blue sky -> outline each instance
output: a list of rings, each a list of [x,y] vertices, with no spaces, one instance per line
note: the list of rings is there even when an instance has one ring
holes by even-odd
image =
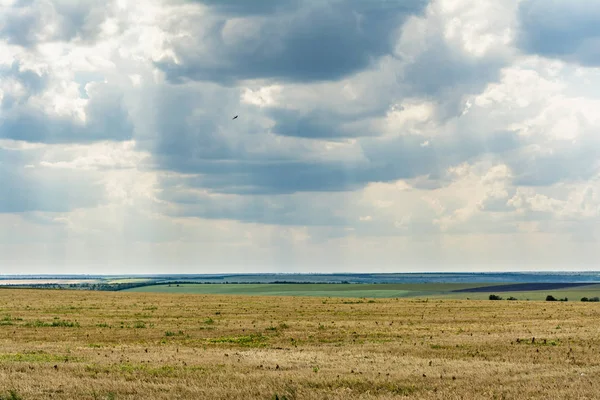
[[[155,273],[364,271],[371,272],[596,269],[599,261],[600,205],[600,24],[600,7],[591,1],[493,0],[263,0],[149,0],[135,3],[116,0],[0,0],[0,273]]]

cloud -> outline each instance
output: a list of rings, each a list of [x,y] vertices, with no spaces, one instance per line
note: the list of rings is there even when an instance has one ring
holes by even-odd
[[[19,0],[12,5],[4,6],[0,15],[0,36],[4,37],[9,43],[27,47],[35,46],[40,43],[55,41],[69,41],[77,39],[82,42],[93,41],[101,31],[101,25],[111,14],[111,2],[96,0],[89,0],[82,2],[67,0]]]
[[[454,1],[435,1],[430,4],[424,16],[411,18],[405,25],[394,49],[394,53],[402,62],[397,74],[406,97],[413,97],[430,99],[439,105],[438,117],[442,119],[453,118],[461,114],[466,96],[481,92],[489,83],[497,80],[503,67],[509,66],[516,55],[512,45],[516,8],[515,3],[485,0],[476,3],[466,0]]]
[[[407,64],[402,74],[403,79],[414,94],[440,99],[450,91],[458,89],[463,93],[476,92],[484,87],[487,83],[496,79],[501,68],[507,61],[497,56],[480,58],[474,57],[463,49],[446,40],[442,37],[442,32],[436,32],[434,27],[431,36],[426,44],[411,62]],[[404,39],[410,41],[410,36]]]
[[[169,43],[174,56],[157,60],[156,65],[166,73],[168,79],[173,82],[183,82],[187,80],[217,81],[228,84],[247,79],[263,79],[302,82],[335,80],[364,69],[391,50],[394,42],[393,35],[401,22],[409,16],[421,13],[427,3],[422,0],[412,0],[407,3],[397,1],[378,3],[351,1],[303,2],[299,9],[270,18],[252,15],[253,7],[243,7],[251,13],[236,18],[226,19],[217,15],[203,13],[199,10],[174,10],[175,16],[171,17],[169,30],[187,32],[184,36],[170,36]],[[220,8],[229,6],[229,1]],[[238,5],[237,12],[243,11]]]
[[[600,77],[588,47],[595,42],[593,27],[579,23],[596,11],[592,5],[555,2],[545,8],[539,3],[484,0],[380,1],[339,0],[217,1],[148,0],[139,8],[120,2],[37,1],[16,1],[0,10],[0,179],[5,194],[0,200],[0,220],[7,228],[0,233],[0,255],[4,265],[55,265],[73,271],[81,265],[119,272],[125,264],[133,272],[158,272],[167,265],[178,265],[179,271],[198,271],[202,264],[229,270],[251,268],[276,270],[406,268],[442,269],[471,267],[556,265],[573,260],[587,265],[596,261],[600,207],[598,118]],[[539,33],[564,35],[564,40],[540,41]]]
[[[520,24],[519,45],[526,52],[552,58],[556,58],[566,61],[588,66],[600,66],[600,56],[597,50],[600,40],[600,27],[597,22],[600,17],[600,5],[594,1],[578,0],[570,1],[562,0],[549,2],[540,0],[525,0],[519,3],[519,20]]]
[[[94,206],[103,200],[103,188],[95,182],[89,180],[88,177],[82,176],[76,171],[51,171],[44,169],[40,169],[29,163],[33,161],[34,154],[23,154],[19,151],[0,149],[1,160],[0,167],[0,182],[3,188],[3,195],[0,199],[0,213],[17,213],[34,211],[53,212],[67,212],[76,208]]]
[[[7,109],[12,107],[15,102],[26,100],[31,96],[41,93],[47,87],[49,79],[45,72],[40,75],[33,71],[24,68],[18,60],[14,60],[10,66],[0,66],[0,74],[3,78],[2,91],[2,102],[0,105],[1,109]]]
[[[575,143],[566,143],[557,151],[544,152],[538,151],[524,152],[523,156],[512,163],[519,172],[515,180],[516,185],[533,186],[546,186],[561,182],[579,182],[586,181],[594,177],[600,170],[600,164],[596,155],[600,147],[600,142],[596,137],[584,139]]]
[[[29,71],[17,71],[15,75],[18,79],[12,82],[6,80],[3,85],[5,89],[2,104],[2,118],[0,122],[0,138],[46,143],[90,142],[109,139],[116,140],[127,140],[132,138],[133,125],[122,102],[122,93],[116,85],[95,82],[86,84],[87,99],[81,98],[76,84],[72,83],[66,88],[60,86],[44,87],[44,77]]]
[[[177,217],[197,217],[205,219],[227,219],[245,222],[280,225],[315,226],[337,226],[346,225],[345,218],[332,213],[326,197],[315,193],[311,193],[300,196],[283,195],[274,197],[262,195],[249,196],[221,194],[213,194],[205,192],[191,191],[178,191],[173,188],[163,188],[160,198],[178,206],[172,208],[168,214]],[[306,205],[308,201],[314,202],[314,206],[307,210]],[[319,205],[319,196],[324,200]]]
[[[314,110],[305,113],[295,110],[280,109],[274,108],[268,111],[269,116],[274,119],[275,125],[270,129],[274,133],[285,136],[333,140],[337,138],[342,138],[364,136],[368,136],[373,133],[367,131],[361,131],[356,129],[351,126],[352,122],[357,122],[345,116],[337,115],[333,112]]]
[[[182,184],[229,194],[279,194],[283,193],[356,190],[371,182],[387,182],[424,176],[440,176],[446,167],[487,154],[500,154],[514,149],[522,143],[521,139],[513,130],[482,132],[470,126],[468,121],[459,123],[459,128],[440,125],[425,133],[402,134],[402,126],[393,120],[419,118],[403,108],[390,112],[395,106],[393,97],[380,104],[374,90],[364,88],[366,99],[373,99],[370,109],[355,105],[355,96],[342,100],[336,95],[334,100],[342,103],[333,107],[325,103],[322,96],[309,95],[311,90],[331,95],[332,84],[281,85],[266,105],[243,102],[248,91],[205,83],[189,83],[185,85],[162,84],[148,93],[147,110],[156,110],[150,124],[157,135],[144,147],[152,152],[157,168],[190,175],[180,180]],[[364,76],[359,75],[355,78],[346,78],[336,87],[362,87]],[[438,117],[443,105],[432,103],[428,121]],[[240,114],[239,120],[231,121],[232,114]],[[282,107],[293,100],[293,108]],[[347,105],[353,112],[343,109]],[[438,135],[445,130],[448,134]]]
[[[267,0],[248,2],[243,2],[235,0],[195,0],[195,2],[211,7],[212,10],[229,15],[238,15],[242,16],[247,15],[256,15],[269,14],[277,12],[292,10],[296,9],[302,4],[302,0]]]
[[[348,154],[348,145],[331,146],[321,143],[301,142],[294,138],[281,137],[269,132],[269,120],[248,106],[239,119],[232,121],[230,109],[238,107],[240,91],[203,84],[197,84],[186,87],[166,85],[158,87],[147,96],[146,109],[159,111],[149,115],[148,128],[156,134],[139,146],[152,153],[155,168],[189,175],[182,180],[187,184],[197,187],[209,188],[222,193],[291,193],[299,191],[336,191],[359,185],[366,177],[354,176],[359,172],[354,160],[360,157],[360,153]]]

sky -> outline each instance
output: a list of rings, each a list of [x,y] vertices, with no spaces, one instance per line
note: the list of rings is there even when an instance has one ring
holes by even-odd
[[[377,272],[569,270],[598,269],[600,237],[600,11],[600,3],[582,0],[159,0],[0,0],[0,274],[76,273],[99,274],[265,272]]]

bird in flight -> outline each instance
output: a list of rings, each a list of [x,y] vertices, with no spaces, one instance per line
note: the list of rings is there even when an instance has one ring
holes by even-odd
[[[233,117],[232,120],[234,120],[238,118],[238,115],[237,115]]]

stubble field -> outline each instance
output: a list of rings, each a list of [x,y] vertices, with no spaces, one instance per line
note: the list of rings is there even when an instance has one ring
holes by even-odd
[[[596,398],[600,390],[600,303],[453,300],[379,299],[210,295],[3,289],[0,293],[0,398],[45,399],[345,399],[384,399],[404,397],[423,399],[495,398]]]

